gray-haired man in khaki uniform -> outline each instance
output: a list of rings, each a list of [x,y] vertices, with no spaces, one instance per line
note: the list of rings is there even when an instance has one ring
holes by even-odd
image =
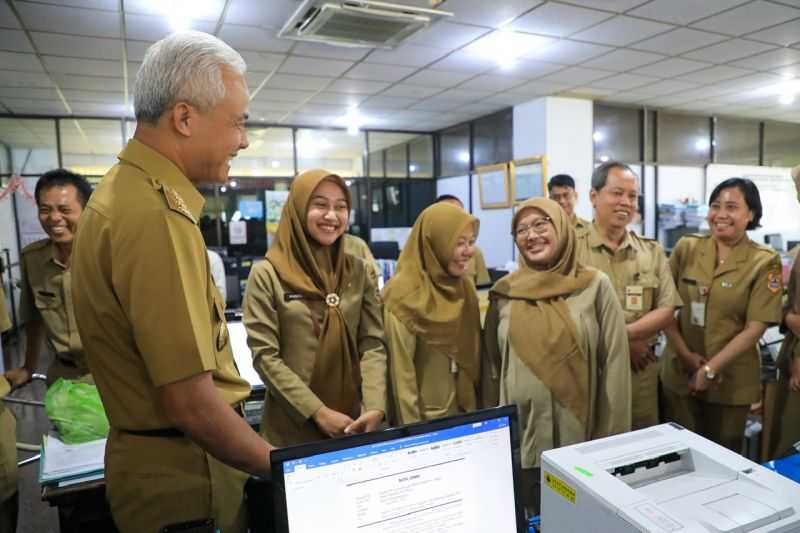
[[[656,336],[669,322],[676,307],[680,307],[682,303],[674,285],[663,249],[657,242],[639,237],[626,229],[636,212],[639,193],[638,177],[627,165],[612,161],[598,167],[592,175],[591,201],[595,209],[595,222],[585,231],[577,236],[577,257],[581,263],[594,267],[606,273],[614,285],[625,315],[626,329],[630,350],[632,378],[632,429],[639,429],[659,423],[658,400],[658,386],[659,366],[653,350]]]

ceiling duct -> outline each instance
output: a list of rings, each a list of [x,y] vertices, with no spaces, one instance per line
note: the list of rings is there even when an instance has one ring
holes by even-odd
[[[340,46],[382,48],[392,48],[417,31],[444,17],[452,16],[452,13],[436,10],[369,0],[332,1],[328,0],[305,0],[279,32],[278,37],[304,41],[311,41]]]

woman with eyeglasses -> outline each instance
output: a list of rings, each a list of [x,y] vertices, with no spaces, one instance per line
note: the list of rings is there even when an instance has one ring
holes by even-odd
[[[396,272],[384,289],[384,321],[389,349],[389,370],[394,424],[406,424],[474,410],[478,407],[478,387],[480,376],[480,320],[478,300],[474,285],[465,274],[469,262],[473,255],[479,228],[479,221],[460,208],[440,201],[425,209],[418,217],[399,258]]]
[[[499,380],[499,405],[514,404],[518,407],[521,435],[523,482],[530,497],[525,503],[529,513],[538,514],[540,454],[546,450],[628,431],[631,427],[630,376],[628,365],[628,344],[623,313],[612,284],[604,273],[577,263],[575,249],[575,230],[561,207],[550,199],[534,198],[521,204],[512,221],[512,231],[519,254],[519,269],[498,281],[490,292],[490,305],[485,324],[487,361],[484,367],[484,380]]]
[[[260,433],[269,441],[280,447],[341,435],[376,430],[383,420],[386,409],[386,352],[375,270],[364,261],[345,253],[342,236],[348,224],[351,196],[342,178],[324,170],[312,170],[300,174],[294,180],[278,226],[277,234],[264,260],[253,266],[248,280],[244,303],[244,320],[255,368],[267,386]]]
[[[730,178],[717,185],[710,196],[707,219],[711,235],[686,235],[677,242],[669,261],[674,280],[685,305],[666,330],[668,341],[661,368],[663,419],[672,421],[740,454],[750,405],[761,401],[760,355],[757,343],[769,325],[781,323],[782,314],[782,267],[779,255],[773,250],[750,240],[746,232],[760,227],[762,206],[757,186],[750,179]]]

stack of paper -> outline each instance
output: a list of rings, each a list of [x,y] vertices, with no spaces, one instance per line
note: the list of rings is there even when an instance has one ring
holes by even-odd
[[[96,477],[104,472],[104,459],[106,439],[102,439],[74,445],[65,444],[54,435],[46,435],[43,439],[39,480],[40,484],[50,484],[73,479],[89,477]]]

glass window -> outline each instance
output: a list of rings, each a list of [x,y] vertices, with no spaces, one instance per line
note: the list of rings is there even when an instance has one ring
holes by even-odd
[[[440,136],[441,158],[441,177],[454,176],[460,176],[468,174],[470,170],[470,158],[469,145],[470,129],[468,124],[463,124],[441,131]]]
[[[641,148],[642,114],[640,109],[613,106],[598,104],[594,105],[594,125],[593,136],[595,160],[602,162],[610,160],[617,160],[627,162],[637,162],[641,160]]]
[[[716,119],[714,144],[717,162],[722,163],[749,165],[759,165],[759,138],[760,122],[720,117]]]
[[[710,163],[710,119],[707,117],[665,113],[661,112],[658,117],[657,150],[658,163],[700,165]]]
[[[403,178],[408,176],[407,143],[417,136],[413,134],[401,133],[369,132],[369,145],[371,152],[371,159],[370,166],[373,167],[373,158],[375,172],[369,175],[376,177],[383,177],[382,168],[377,165],[385,160],[386,172],[386,177],[401,177]],[[376,154],[382,154],[376,157]]]
[[[376,150],[369,153],[369,173],[370,177],[382,178],[385,177],[384,166],[384,150]]]
[[[232,160],[229,176],[280,177],[289,177],[295,175],[294,166],[293,143],[292,132],[291,128],[248,128],[248,135],[249,145],[247,149],[239,151],[237,157]]]
[[[764,165],[769,166],[775,166],[792,167],[800,164],[800,151],[797,150],[800,145],[800,124],[776,122],[766,122],[764,134]]]
[[[655,111],[651,110],[646,110],[647,118],[646,126],[647,130],[647,134],[644,147],[645,151],[645,158],[647,162],[654,162],[655,160],[656,137],[657,125],[657,116]]]
[[[475,166],[491,165],[504,162],[513,159],[512,150],[513,120],[513,112],[509,109],[480,118],[474,121],[473,125]]]
[[[428,134],[423,134],[410,141],[409,146],[410,153],[409,160],[409,172],[411,177],[416,178],[431,178],[434,176],[433,171],[433,136]]]
[[[298,159],[298,173],[315,168],[322,168],[344,177],[364,176],[363,157],[365,150],[365,138],[363,134],[351,135],[344,131],[326,130],[298,129],[296,138]]]
[[[37,175],[58,167],[58,162],[55,127],[55,121],[50,119],[30,119],[0,118],[0,140],[11,149],[12,167],[12,173],[26,175]]]
[[[407,157],[407,146],[406,142],[401,144],[397,144],[386,149],[385,153],[386,161],[386,178],[402,178],[407,177],[408,173],[407,166],[408,166]]]
[[[407,194],[407,187],[408,183],[404,181],[394,180],[383,182],[385,193],[385,205],[386,227],[401,227],[410,226],[407,214],[408,201]]]
[[[117,163],[117,156],[123,147],[122,126],[120,120],[62,119],[60,123],[61,148],[62,152],[62,163],[65,168],[88,177],[100,178],[112,167]]]

